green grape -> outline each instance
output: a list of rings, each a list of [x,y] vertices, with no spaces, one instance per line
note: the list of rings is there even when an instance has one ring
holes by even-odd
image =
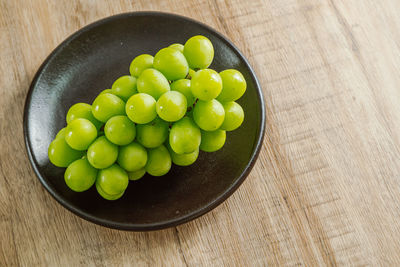
[[[141,145],[139,143],[133,142],[128,145],[120,147],[117,161],[119,165],[127,171],[136,171],[142,168],[146,165],[147,159],[147,152],[145,148]]]
[[[115,116],[109,119],[105,125],[104,129],[105,135],[109,141],[117,145],[126,145],[130,143],[135,139],[136,133],[136,129],[135,125],[127,116],[119,115],[120,116]]]
[[[168,151],[163,144],[160,147],[154,148],[148,150],[148,159],[146,164],[145,169],[150,175],[155,176],[161,176],[167,174],[171,167],[171,157]]]
[[[116,164],[114,164],[109,167],[105,169],[99,170],[96,182],[103,192],[109,195],[114,196],[119,194],[125,191],[128,186],[129,182],[128,175],[126,171]]]
[[[172,160],[173,163],[179,166],[188,166],[192,164],[197,160],[199,153],[199,148],[198,148],[193,152],[192,153],[180,154],[175,153],[172,148],[168,144],[168,149],[170,153]]]
[[[185,117],[177,122],[173,124],[170,132],[169,139],[169,143],[174,152],[178,154],[191,153],[195,151],[199,147],[201,140],[201,133],[199,127],[193,122],[191,118]]]
[[[171,48],[175,49],[177,50],[182,53],[183,53],[184,47],[183,45],[178,43],[173,43],[175,44],[172,44],[168,47]]]
[[[66,127],[65,127],[61,129],[57,134],[55,138],[56,139],[60,137],[65,138],[65,135]]]
[[[125,107],[126,113],[130,120],[134,122],[139,124],[143,124],[148,123],[156,118],[157,115],[156,110],[156,101],[151,95],[143,93],[138,93],[129,98],[127,102]]]
[[[65,130],[61,129],[57,136],[50,144],[48,150],[48,155],[50,162],[54,165],[58,167],[66,167],[74,161],[80,158],[84,155],[84,151],[78,151],[71,148],[66,142],[64,136],[65,138]]]
[[[201,131],[201,139],[200,150],[207,152],[213,152],[218,150],[224,146],[226,138],[226,131],[217,129],[219,130],[213,131]]]
[[[82,192],[87,190],[95,183],[97,175],[97,169],[91,166],[86,158],[82,158],[75,161],[69,165],[65,172],[64,177],[66,183],[69,188],[74,191],[78,192]]]
[[[137,81],[135,77],[128,75],[126,75],[119,78],[113,83],[112,88],[112,94],[113,94],[119,97],[124,101],[128,101],[129,97],[137,93],[137,90],[136,85]]]
[[[107,140],[106,136],[101,136],[96,139],[89,147],[87,153],[87,157],[90,164],[94,167],[98,169],[102,169],[106,168],[110,166],[117,160],[118,154],[118,146],[114,144]]]
[[[164,93],[171,90],[168,81],[161,72],[155,69],[151,68],[148,69],[144,70],[139,77],[137,81],[137,89],[139,93],[145,93],[150,95],[156,99],[156,100]]]
[[[147,54],[143,54],[138,56],[134,59],[133,60],[130,65],[130,74],[135,77],[139,77],[140,75],[145,69],[152,68],[153,64],[153,60],[154,60],[153,56]]]
[[[129,180],[135,181],[138,180],[144,176],[146,172],[145,168],[142,168],[136,171],[128,172]]]
[[[97,135],[97,130],[94,124],[88,120],[81,118],[77,118],[68,124],[66,128],[65,136],[65,140],[71,148],[78,150],[86,150],[92,142],[96,139]]]
[[[190,88],[191,86],[191,81],[188,79],[179,79],[181,80],[174,81],[170,86],[172,91],[177,91],[183,94],[186,98],[187,102],[187,106],[190,107],[194,104],[195,100]]]
[[[220,128],[227,131],[231,131],[237,129],[242,123],[244,119],[244,112],[242,108],[238,103],[232,101],[230,102],[223,103],[224,111],[225,109],[225,118]]]
[[[204,69],[196,72],[191,80],[191,91],[194,97],[201,99],[199,100],[209,101],[217,97],[220,93],[222,89],[222,82],[221,78],[218,73],[211,69]]]
[[[95,184],[97,191],[101,197],[102,196],[104,199],[109,200],[116,200],[120,198],[121,198],[125,191],[124,191],[121,193],[115,195],[111,195],[104,192],[97,181],[98,181],[97,179]]]
[[[166,121],[171,122],[177,121],[181,119],[185,114],[187,110],[187,101],[185,96],[181,93],[177,91],[169,91],[162,95],[158,100],[156,104],[156,110],[159,117]]]
[[[190,68],[188,73],[188,77],[187,75],[188,79],[192,79],[192,78],[196,72],[195,70],[194,72],[194,70]]]
[[[78,118],[82,118],[86,119],[90,121],[94,124],[97,129],[100,129],[103,124],[103,123],[99,121],[94,117],[92,113],[92,109],[91,105],[84,103],[78,103],[73,105],[72,105],[68,111],[66,116],[66,120],[67,124]]]
[[[119,115],[125,115],[125,103],[119,97],[109,93],[104,93],[97,96],[92,105],[92,112],[95,118],[100,121],[105,123],[107,120],[114,116]]]
[[[185,57],[181,52],[176,49],[167,47],[162,49],[155,55],[153,67],[158,70],[169,80],[174,80],[181,79],[185,78],[188,73],[189,67]]]
[[[164,143],[168,136],[168,133],[169,127],[168,123],[159,118],[156,118],[155,120],[147,124],[145,124],[137,125],[137,138],[136,138],[138,142],[147,148],[154,148],[159,146]]]
[[[222,90],[220,94],[217,98],[218,101],[225,102],[234,101],[238,99],[245,93],[246,89],[247,86],[246,81],[242,74],[238,71],[234,69],[229,69],[221,72],[220,71],[220,76],[222,80],[223,86]]]
[[[212,62],[214,55],[214,49],[211,41],[207,38],[200,35],[191,37],[185,44],[184,47],[184,54],[189,64],[190,68],[195,69],[197,68],[202,69],[207,68]]]
[[[193,110],[193,116],[194,120],[198,126],[202,129],[206,131],[213,131],[218,129],[222,124],[224,120],[225,114],[224,108],[218,101],[214,99],[210,101],[198,101],[195,106]]]
[[[99,95],[102,94],[108,93],[113,94],[112,91],[112,89],[106,89],[102,91],[99,93]]]

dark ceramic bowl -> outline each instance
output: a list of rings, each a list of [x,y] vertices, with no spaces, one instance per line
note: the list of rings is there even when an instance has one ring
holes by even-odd
[[[57,201],[77,215],[89,221],[112,228],[137,231],[161,229],[182,224],[202,215],[214,208],[230,196],[244,180],[254,165],[262,143],[265,125],[265,114],[262,93],[254,72],[245,58],[232,43],[219,33],[207,26],[188,18],[176,15],[156,12],[136,12],[113,16],[96,22],[76,32],[55,49],[42,65],[33,80],[26,99],[24,114],[24,133],[28,155],[34,170],[42,184]],[[136,182],[131,182],[123,197],[116,201],[106,201],[99,196],[94,187],[83,193],[76,193],[67,188],[63,176],[65,169],[55,167],[49,162],[47,154],[48,147],[58,131],[66,125],[65,118],[70,106],[78,102],[91,103],[99,92],[110,87],[115,79],[122,75],[129,74],[129,64],[134,57],[143,53],[155,54],[158,50],[175,42],[184,43],[188,38],[198,34],[206,36],[214,43],[215,55],[211,68],[219,71],[230,68],[235,68],[242,72],[248,83],[247,91],[239,101],[245,112],[245,121],[239,129],[227,133],[227,142],[221,150],[213,153],[201,153],[196,163],[188,167],[173,166],[170,172],[162,177],[154,177],[147,175]]]

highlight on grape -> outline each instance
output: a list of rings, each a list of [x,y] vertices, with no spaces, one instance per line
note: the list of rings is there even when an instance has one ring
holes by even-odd
[[[215,152],[224,146],[226,139],[226,131],[233,131],[240,127],[244,120],[244,111],[236,101],[246,92],[246,80],[238,70],[228,69],[218,72],[209,68],[214,58],[214,49],[210,40],[204,36],[198,35],[190,38],[184,45],[175,43],[158,51],[155,55],[143,54],[134,58],[129,67],[129,75],[121,76],[112,84],[111,88],[102,90],[91,105],[86,103],[78,103],[71,106],[66,117],[67,126],[59,131],[49,146],[48,155],[50,162],[56,166],[66,168],[64,176],[66,185],[75,192],[84,192],[94,185],[99,195],[108,200],[116,200],[122,197],[130,182],[141,178],[147,173],[153,176],[162,176],[168,173],[172,165],[188,166],[196,162],[200,151]]]

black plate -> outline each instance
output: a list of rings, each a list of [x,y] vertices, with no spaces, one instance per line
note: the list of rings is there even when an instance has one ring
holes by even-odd
[[[207,26],[188,18],[176,15],[156,12],[137,12],[112,16],[89,25],[76,32],[55,49],[41,66],[33,80],[26,99],[24,114],[24,133],[28,155],[35,172],[43,185],[59,203],[82,218],[101,225],[118,229],[142,231],[159,229],[178,225],[200,216],[213,209],[231,195],[244,180],[253,166],[260,150],[265,129],[265,114],[262,93],[254,72],[244,57],[232,43],[219,33]],[[230,68],[235,68],[242,72],[248,83],[247,91],[239,101],[245,111],[245,121],[240,128],[227,134],[227,141],[222,150],[212,153],[201,153],[196,163],[188,167],[173,166],[169,173],[162,177],[154,177],[147,175],[137,182],[131,182],[123,197],[116,201],[104,201],[97,193],[94,187],[83,193],[75,193],[68,189],[64,181],[63,174],[65,169],[56,167],[49,163],[47,152],[48,147],[58,131],[66,125],[65,116],[70,106],[78,102],[92,103],[97,94],[103,89],[110,88],[114,80],[120,76],[129,74],[129,64],[134,57],[143,53],[155,54],[158,50],[176,42],[183,43],[192,36],[199,34],[206,36],[214,43],[215,57],[211,68],[219,71]]]

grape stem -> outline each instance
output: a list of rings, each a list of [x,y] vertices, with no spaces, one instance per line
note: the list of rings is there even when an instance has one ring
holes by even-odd
[[[187,112],[190,112],[195,106],[199,99],[197,97],[196,99],[193,104],[193,105],[188,107],[187,110]]]

